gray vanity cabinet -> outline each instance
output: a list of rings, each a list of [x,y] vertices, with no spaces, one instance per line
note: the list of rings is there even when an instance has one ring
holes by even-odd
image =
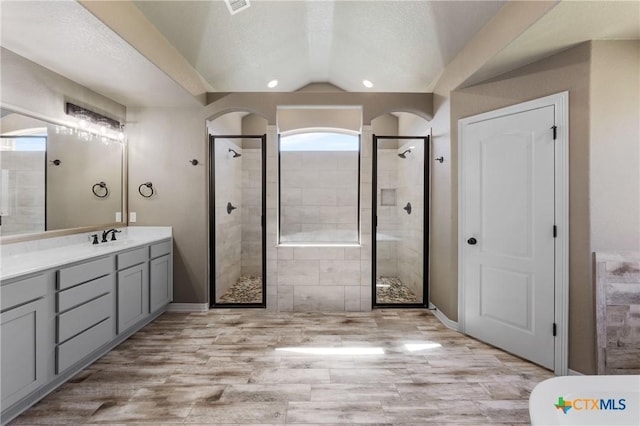
[[[1,311],[0,317],[1,355],[1,403],[2,407],[10,406],[36,390],[47,381],[47,358],[49,309],[45,297],[47,293],[47,278],[44,274],[7,284],[3,283],[0,289]]]
[[[150,273],[150,312],[154,312],[170,303],[172,299],[172,274],[171,241],[165,241],[150,246],[150,252],[151,260],[149,265]]]
[[[172,239],[156,240],[140,246],[57,266],[39,273],[34,272],[0,281],[0,322],[1,404],[0,423],[5,424],[40,399],[164,312],[172,297]]]
[[[114,257],[107,257],[63,268],[58,271],[58,291],[56,295],[56,374],[60,374],[92,354],[97,350],[111,341],[115,336],[114,320],[116,315],[116,307],[114,302],[115,292]]]
[[[118,270],[117,287],[118,312],[117,329],[119,334],[127,330],[146,318],[149,313],[149,287],[148,264],[148,247],[144,247],[139,249],[129,251],[117,255]]]

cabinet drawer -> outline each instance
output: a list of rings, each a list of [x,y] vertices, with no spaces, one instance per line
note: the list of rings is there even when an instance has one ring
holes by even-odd
[[[68,339],[109,317],[113,316],[114,307],[113,294],[109,293],[58,316],[58,333],[57,343],[63,342]]]
[[[60,345],[56,349],[56,373],[60,373],[67,369],[113,339],[114,335],[113,318],[108,318],[70,340]]]
[[[79,305],[104,294],[114,291],[115,275],[112,274],[102,277],[63,291],[59,292],[57,296],[57,312],[62,312]]]
[[[148,247],[142,247],[140,248],[123,253],[117,255],[117,269],[120,270],[139,264],[148,260]]]
[[[114,270],[114,261],[113,256],[84,263],[76,266],[60,269],[58,272],[58,288],[60,290],[107,275]]]
[[[0,310],[4,311],[11,308],[39,298],[45,296],[46,292],[46,279],[44,275],[40,275],[22,280],[9,284],[0,287]]]
[[[170,241],[165,241],[163,242],[157,243],[150,246],[150,256],[152,259],[166,254],[169,254],[171,251],[172,242]]]

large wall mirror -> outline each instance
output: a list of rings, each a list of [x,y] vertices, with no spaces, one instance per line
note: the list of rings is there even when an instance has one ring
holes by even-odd
[[[124,144],[120,141],[80,131],[0,108],[0,215],[1,219],[0,236],[5,237],[21,235],[32,235],[48,231],[117,224],[122,222],[124,209],[123,182]]]

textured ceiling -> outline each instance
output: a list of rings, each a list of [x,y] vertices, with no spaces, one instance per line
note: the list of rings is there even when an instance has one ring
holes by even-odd
[[[1,46],[118,102],[129,106],[150,105],[173,106],[192,106],[197,104],[194,98],[126,42],[75,1],[0,1],[1,22]]]
[[[93,2],[93,7],[70,1],[0,1],[1,31],[0,45],[87,87],[128,106],[190,106],[198,103],[194,95],[201,95],[181,78],[182,71],[201,80],[216,91],[268,91],[266,83],[275,78],[281,82],[275,91],[295,91],[313,82],[326,82],[348,91],[424,92],[431,88],[445,67],[500,9],[504,1],[305,1],[301,0],[275,1],[252,0],[251,7],[231,16],[222,1],[187,1]],[[470,85],[542,58],[585,40],[600,39],[640,39],[640,2],[562,1],[526,31],[507,43],[507,47],[486,62],[464,85]],[[100,8],[114,20],[137,30],[138,44],[121,28],[108,27]],[[370,79],[375,84],[372,89],[363,88],[362,79]],[[141,41],[151,41],[146,49]],[[167,46],[174,52],[165,55]]]
[[[640,40],[640,1],[563,1],[537,22],[526,32],[516,39],[478,70],[465,82],[465,86],[472,85],[552,55],[584,41],[593,40]]]
[[[222,1],[135,1],[136,5],[146,17],[192,65],[216,91],[265,91],[268,80],[279,79],[278,91],[293,91],[312,82],[329,82],[347,91],[366,91],[361,81],[366,78],[374,83],[373,91],[404,92],[422,92],[441,73],[444,67],[495,14],[504,1],[265,1],[253,0],[250,8],[231,16]]]

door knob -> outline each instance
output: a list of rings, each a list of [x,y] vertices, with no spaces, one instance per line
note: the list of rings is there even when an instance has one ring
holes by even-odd
[[[467,242],[469,245],[473,245],[477,244],[477,240],[474,238],[472,237],[468,239]]]

